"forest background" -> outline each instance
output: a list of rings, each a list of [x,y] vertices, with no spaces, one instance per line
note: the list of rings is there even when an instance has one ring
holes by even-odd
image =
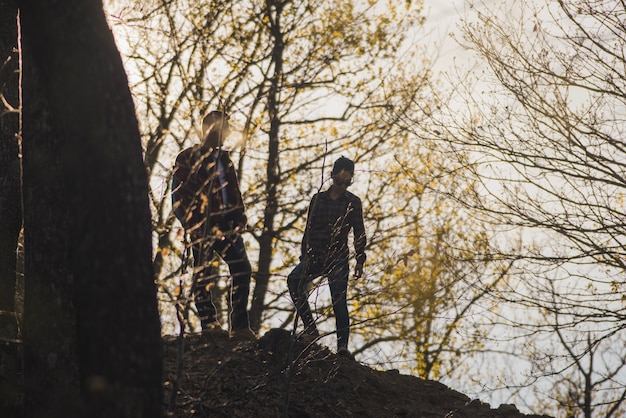
[[[443,65],[426,28],[425,3],[364,0],[172,1],[153,0],[131,5],[124,1],[108,0],[104,6],[128,75],[139,126],[148,179],[159,308],[163,333],[193,332],[199,328],[189,301],[190,269],[184,262],[183,231],[170,210],[170,172],[176,153],[198,141],[199,120],[208,111],[219,107],[230,113],[238,134],[230,137],[251,228],[244,234],[255,273],[250,316],[255,331],[293,327],[293,309],[286,290],[286,275],[296,263],[310,196],[328,186],[330,164],[342,154],[358,164],[353,191],[363,199],[369,243],[365,278],[351,282],[352,351],[360,362],[382,369],[396,369],[440,382],[492,404],[514,403],[524,412],[565,416],[624,417],[626,395],[624,282],[624,196],[626,159],[623,135],[626,6],[622,3],[587,0],[550,2],[466,3],[466,14],[455,31],[464,55]],[[322,281],[311,294],[328,347],[334,345],[333,323],[326,284]],[[218,287],[223,297],[228,284],[226,270]],[[227,313],[227,301],[222,297],[220,308]]]
[[[231,138],[250,223],[246,241],[255,268],[250,320],[256,331],[293,326],[293,309],[286,290],[286,275],[297,261],[308,201],[314,192],[328,187],[329,167],[340,154],[356,160],[357,170],[352,191],[363,198],[369,242],[366,278],[352,282],[349,296],[353,326],[352,350],[361,362],[383,369],[394,368],[441,382],[494,404],[515,403],[527,411],[562,416],[621,416],[625,394],[624,299],[623,295],[624,145],[622,137],[624,45],[624,4],[591,1],[470,5],[455,32],[464,52],[441,71],[440,50],[426,28],[426,3],[381,1],[147,2],[137,9],[113,0],[108,7],[109,19],[123,54],[139,117],[149,177],[161,317],[165,333],[181,331],[176,310],[188,306],[190,271],[182,271],[182,232],[171,212],[169,186],[173,159],[179,151],[197,141],[200,116],[215,107],[229,111],[239,135]],[[326,284],[321,282],[311,295],[329,346],[333,346],[334,328]],[[229,286],[225,269],[220,292]],[[198,329],[192,313],[188,329]]]

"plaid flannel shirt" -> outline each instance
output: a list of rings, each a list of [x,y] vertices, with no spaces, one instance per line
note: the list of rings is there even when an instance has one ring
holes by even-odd
[[[192,147],[185,150],[178,155],[174,169],[172,185],[173,192],[172,197],[175,214],[188,232],[202,231],[215,226],[219,227],[222,231],[229,231],[236,227],[245,228],[247,221],[242,197],[233,163],[227,151],[215,149],[204,150],[199,147]],[[219,176],[218,164],[222,166],[223,178]]]
[[[362,205],[360,198],[348,191],[334,201],[330,196],[329,190],[314,195],[309,206],[307,224],[302,242],[302,256],[310,257],[313,261],[328,264],[333,260],[341,258],[347,259],[349,255],[348,240],[349,230],[353,229],[355,256],[357,263],[362,264],[366,261],[365,249],[367,241],[363,220]]]

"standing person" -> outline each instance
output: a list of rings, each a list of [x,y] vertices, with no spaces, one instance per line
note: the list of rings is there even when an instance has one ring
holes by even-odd
[[[202,142],[182,151],[177,157],[174,169],[172,184],[172,196],[174,212],[190,237],[194,262],[193,284],[192,292],[201,323],[203,333],[212,332],[218,333],[225,332],[218,321],[216,308],[212,300],[212,288],[216,282],[216,273],[213,263],[213,258],[215,251],[228,265],[232,279],[230,292],[232,311],[230,323],[233,338],[253,338],[254,334],[249,327],[249,320],[247,308],[251,275],[251,267],[241,234],[246,228],[247,219],[235,170],[228,152],[222,149],[223,142],[230,130],[228,115],[220,111],[213,111],[204,117],[202,129],[203,137]]]
[[[355,255],[356,261],[355,278],[361,277],[366,256],[365,252],[366,240],[362,211],[362,204],[360,198],[346,190],[353,182],[354,170],[354,161],[341,156],[334,164],[331,177],[333,182],[329,189],[314,195],[309,206],[307,223],[302,241],[300,262],[289,275],[287,280],[290,293],[298,314],[302,319],[304,327],[304,336],[315,338],[319,336],[308,301],[308,288],[311,281],[320,276],[328,277],[336,324],[338,354],[350,356],[348,348],[349,332],[349,317],[347,305],[347,292],[349,269],[348,233],[353,229]]]

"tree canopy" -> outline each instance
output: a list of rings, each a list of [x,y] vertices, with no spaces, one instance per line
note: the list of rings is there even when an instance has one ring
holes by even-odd
[[[529,4],[514,1],[502,8],[480,6],[462,24],[463,45],[476,52],[482,71],[468,72],[461,83],[456,83],[439,100],[447,105],[435,118],[440,138],[452,148],[466,150],[462,159],[482,186],[458,195],[459,199],[500,226],[499,254],[515,262],[510,274],[516,279],[495,295],[502,307],[496,322],[503,324],[525,344],[513,353],[528,360],[528,380],[519,384],[531,384],[539,401],[575,416],[620,416],[624,398],[624,322],[626,310],[624,303],[624,165],[624,54],[626,9],[622,3],[579,0]],[[553,382],[558,389],[546,391],[541,382]]]

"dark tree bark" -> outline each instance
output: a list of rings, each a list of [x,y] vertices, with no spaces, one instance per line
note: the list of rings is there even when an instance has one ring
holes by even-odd
[[[0,312],[15,312],[16,253],[17,243],[22,221],[21,214],[20,179],[20,164],[18,156],[19,106],[19,70],[17,26],[17,9],[13,0],[0,0],[0,61],[0,93],[8,105],[0,104],[0,284]],[[0,322],[0,336],[4,335],[4,324]]]
[[[270,119],[268,163],[266,172],[267,182],[265,187],[267,203],[264,212],[264,228],[259,240],[260,248],[259,253],[258,270],[255,276],[255,285],[250,312],[250,320],[251,328],[258,331],[262,322],[262,316],[265,309],[265,297],[267,293],[270,277],[270,271],[276,231],[274,223],[278,208],[277,187],[280,182],[279,167],[279,132],[280,126],[279,109],[280,81],[283,76],[283,63],[284,43],[280,17],[283,9],[283,4],[279,2],[268,2],[268,15],[272,14],[272,5],[275,9],[275,18],[271,20],[271,32],[275,45],[272,54],[272,60],[274,64],[274,71],[269,88],[267,108]]]
[[[73,285],[75,280],[70,267],[69,248],[70,244],[68,188],[64,180],[61,155],[62,144],[59,129],[52,120],[51,106],[41,84],[38,70],[34,64],[29,41],[25,40],[22,54],[23,66],[23,145],[24,227],[25,261],[24,351],[25,385],[25,416],[42,417],[48,412],[79,407],[80,391],[76,345],[76,326]],[[49,362],[47,358],[55,358],[54,362]]]
[[[24,336],[26,387],[25,412],[27,416],[161,417],[161,339],[151,254],[151,229],[147,190],[147,178],[142,161],[139,131],[126,76],[99,0],[25,1],[17,2],[21,9],[24,71],[23,159],[24,215],[26,275]]]
[[[18,413],[21,396],[21,383],[19,365],[19,337],[15,302],[16,280],[16,252],[19,233],[22,222],[20,187],[20,168],[18,140],[19,122],[19,76],[17,8],[13,0],[0,0],[0,76],[0,95],[3,100],[0,104],[0,368],[2,372],[0,379],[0,416],[9,417]]]

